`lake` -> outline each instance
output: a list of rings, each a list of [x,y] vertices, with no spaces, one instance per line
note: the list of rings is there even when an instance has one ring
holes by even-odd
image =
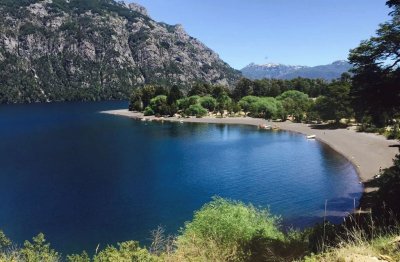
[[[255,126],[247,126],[142,122],[127,118],[103,114],[98,111],[126,108],[128,102],[90,102],[0,106],[0,228],[13,240],[20,244],[43,231],[53,247],[65,254],[85,250],[93,254],[96,247],[128,240],[138,240],[145,244],[149,243],[150,231],[161,225],[171,234],[176,234],[185,221],[192,219],[193,212],[216,196],[249,202],[261,207],[269,207],[272,213],[282,216],[284,225],[302,228],[323,221],[325,200],[328,200],[328,218],[333,222],[338,222],[357,205],[363,189],[359,182],[356,171],[349,161],[320,142],[306,139],[303,135],[287,132],[259,131]]]

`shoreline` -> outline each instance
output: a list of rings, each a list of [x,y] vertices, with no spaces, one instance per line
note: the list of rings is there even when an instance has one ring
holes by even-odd
[[[387,140],[385,136],[369,133],[360,133],[353,129],[314,129],[307,124],[287,122],[271,122],[261,119],[246,117],[239,117],[217,118],[212,117],[196,118],[178,118],[174,117],[166,118],[158,118],[154,116],[148,116],[144,117],[142,113],[128,111],[127,109],[118,110],[102,111],[101,113],[132,118],[138,120],[145,118],[150,121],[163,121],[187,123],[233,124],[258,126],[261,124],[274,125],[285,131],[293,132],[305,135],[316,135],[316,140],[320,141],[328,146],[338,153],[342,155],[353,164],[362,183],[364,183],[372,179],[378,174],[380,170],[392,166],[394,157],[399,153],[398,147],[400,144],[397,140]],[[368,192],[372,190],[364,187],[364,191]]]

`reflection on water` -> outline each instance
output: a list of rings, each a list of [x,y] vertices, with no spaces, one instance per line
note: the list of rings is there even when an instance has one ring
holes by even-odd
[[[198,209],[215,195],[252,203],[258,206],[269,207],[273,213],[282,215],[285,223],[300,227],[320,222],[326,199],[331,221],[340,222],[344,214],[352,210],[355,198],[357,204],[362,190],[354,168],[347,160],[319,142],[306,140],[303,136],[287,132],[259,132],[256,127],[248,126],[141,122],[126,118],[96,113],[106,109],[126,108],[126,102],[104,102],[100,103],[70,103],[35,105],[17,105],[0,107],[0,214],[0,227],[13,239],[20,242],[44,231],[55,248],[66,253],[94,250],[99,243],[103,244],[135,239],[147,243],[150,231],[160,225],[165,226],[168,232],[175,233],[186,221],[191,219],[194,210]]]

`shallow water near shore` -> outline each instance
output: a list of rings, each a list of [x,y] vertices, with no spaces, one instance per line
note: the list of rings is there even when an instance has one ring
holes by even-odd
[[[0,229],[19,244],[40,232],[45,233],[52,246],[64,254],[86,250],[92,253],[99,243],[101,248],[108,244],[129,240],[138,240],[145,244],[149,242],[150,231],[160,225],[164,226],[169,233],[176,234],[185,221],[192,219],[193,212],[209,201],[215,195],[251,203],[261,207],[269,207],[274,214],[281,215],[284,224],[302,228],[323,221],[325,199],[328,200],[328,218],[333,222],[338,222],[357,205],[363,189],[359,182],[355,169],[347,159],[317,141],[305,139],[303,135],[287,132],[260,131],[253,126],[140,122],[128,118],[102,114],[98,111],[126,108],[127,102],[95,102],[89,103],[68,103],[0,106]]]

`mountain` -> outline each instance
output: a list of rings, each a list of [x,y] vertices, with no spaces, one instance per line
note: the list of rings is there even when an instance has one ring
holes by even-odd
[[[55,101],[113,99],[126,99],[134,88],[146,83],[155,83],[169,85],[177,84],[184,89],[198,81],[216,84],[231,85],[242,75],[220,59],[218,55],[198,40],[187,34],[181,25],[170,25],[152,20],[144,7],[136,4],[127,4],[110,0],[0,0],[0,103]]]
[[[270,63],[262,65],[259,65],[252,63],[247,66],[241,70],[242,74],[246,77],[250,79],[274,78],[280,78],[285,75],[289,73],[295,72],[295,71],[306,67],[302,66],[294,66],[279,64]]]
[[[242,74],[246,77],[252,79],[272,78],[281,79],[293,79],[299,77],[306,78],[310,78],[314,79],[319,78],[327,80],[332,80],[340,77],[342,73],[347,72],[351,69],[351,65],[346,61],[336,61],[331,64],[312,67],[302,66],[294,66],[278,64],[273,64],[257,65],[253,63],[247,66],[241,70]]]

